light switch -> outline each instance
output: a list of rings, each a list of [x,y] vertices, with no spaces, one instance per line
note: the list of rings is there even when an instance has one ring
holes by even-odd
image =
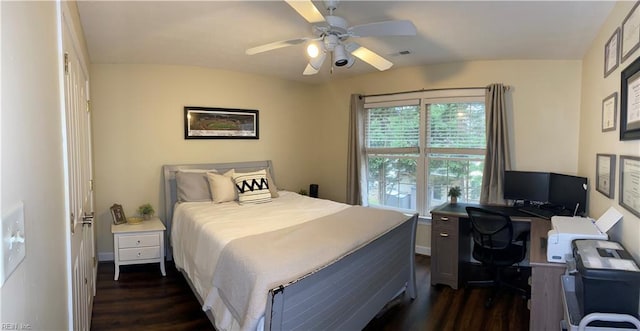
[[[24,221],[24,205],[21,200],[16,207],[12,208],[7,214],[2,216],[2,248],[1,252],[2,258],[2,265],[0,265],[0,286],[2,286],[7,279],[24,259],[26,254],[26,237]]]

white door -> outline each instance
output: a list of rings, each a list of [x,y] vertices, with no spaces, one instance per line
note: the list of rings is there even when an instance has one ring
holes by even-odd
[[[65,114],[66,160],[67,202],[69,206],[70,236],[70,254],[68,258],[70,262],[72,314],[70,318],[70,329],[77,330],[89,330],[90,326],[93,300],[95,293],[95,284],[97,272],[97,259],[95,259],[95,232],[93,224],[93,202],[91,128],[88,78],[78,45],[79,43],[71,24],[71,20],[67,18],[67,12],[63,11],[62,24],[64,87]]]

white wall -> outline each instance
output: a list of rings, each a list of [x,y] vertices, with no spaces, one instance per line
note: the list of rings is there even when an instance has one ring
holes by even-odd
[[[149,202],[155,207],[159,216],[163,217],[161,168],[164,164],[232,162],[271,159],[274,164],[277,186],[293,191],[307,188],[313,175],[309,158],[313,154],[316,143],[308,134],[313,127],[310,117],[314,110],[313,90],[307,85],[260,76],[197,67],[150,65],[95,65],[91,66],[91,76],[95,165],[96,208],[98,228],[98,251],[103,257],[112,251],[111,218],[108,208],[115,203],[123,204],[125,215],[134,216],[139,205]],[[259,110],[260,140],[184,140],[184,106],[222,107]]]
[[[637,51],[625,61],[620,64],[617,69],[604,79],[604,45],[620,25],[635,2],[618,2],[597,36],[584,59],[582,67],[583,72],[580,129],[579,154],[579,174],[588,177],[591,184],[589,194],[589,215],[598,219],[611,205],[624,214],[623,219],[610,233],[611,238],[622,242],[628,250],[632,252],[636,259],[640,259],[640,219],[618,204],[620,182],[619,177],[620,155],[640,156],[640,140],[628,141],[619,141],[620,124],[616,124],[617,131],[601,132],[602,104],[603,99],[614,92],[618,92],[618,119],[620,115],[620,72],[640,56],[640,52]],[[596,153],[617,154],[615,186],[615,195],[612,200],[595,190]]]
[[[38,2],[11,2],[1,1],[2,93],[1,149],[2,159],[1,207],[3,216],[21,201],[24,205],[26,237],[26,258],[2,287],[1,302],[1,322],[27,325],[34,330],[59,330],[68,328],[66,243],[65,200],[63,174],[59,73],[60,61],[57,45],[56,3],[48,1]]]
[[[148,201],[159,207],[162,193],[160,168],[162,164],[237,161],[269,158],[274,160],[278,185],[291,190],[307,188],[309,183],[319,183],[321,197],[341,201],[345,201],[349,95],[353,93],[371,94],[434,88],[481,86],[500,81],[512,87],[509,100],[513,149],[514,168],[521,170],[543,170],[574,174],[577,170],[581,61],[482,61],[400,69],[317,85],[306,85],[258,76],[195,67],[128,65],[92,65],[91,73],[96,177],[96,204],[98,216],[98,251],[102,254],[112,252],[111,219],[107,208],[116,202],[123,204],[126,214],[134,214],[137,206]],[[183,140],[183,110],[184,105],[260,109],[260,141],[237,141]],[[427,247],[429,229],[420,224],[418,244]]]
[[[479,62],[458,63],[399,69],[333,82],[324,88],[319,99],[321,110],[314,113],[314,122],[320,124],[316,133],[320,140],[327,143],[318,146],[316,158],[320,160],[332,160],[326,164],[318,162],[315,172],[322,174],[320,182],[326,183],[324,188],[329,197],[341,201],[345,198],[349,97],[351,93],[374,94],[440,88],[471,87],[482,87],[495,82],[501,82],[513,88],[508,93],[509,123],[513,168],[519,170],[530,170],[553,171],[572,174],[577,173],[577,167],[580,97],[581,61],[477,61]]]
[[[313,173],[324,196],[340,201],[345,200],[349,99],[351,93],[374,94],[440,88],[471,87],[482,87],[495,82],[500,82],[512,86],[507,99],[512,160],[512,167],[517,170],[536,170],[575,174],[578,170],[578,150],[581,68],[581,61],[477,61],[479,62],[458,63],[399,69],[334,82],[323,87],[318,94],[319,109],[313,114],[313,122],[317,124],[313,133],[321,143],[315,148]],[[418,246],[430,247],[428,225],[420,223],[417,241]]]

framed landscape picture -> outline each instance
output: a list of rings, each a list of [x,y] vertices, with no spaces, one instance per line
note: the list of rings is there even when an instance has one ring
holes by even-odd
[[[196,107],[190,107],[184,107],[184,131],[185,139],[259,139],[259,123],[258,110]]]

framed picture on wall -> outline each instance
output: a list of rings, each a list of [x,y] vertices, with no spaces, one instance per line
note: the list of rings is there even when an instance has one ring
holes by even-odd
[[[640,1],[637,1],[632,8],[625,18],[622,23],[621,34],[621,62],[623,62],[629,58],[633,53],[636,50],[640,47],[640,11],[638,7]]]
[[[614,196],[615,172],[616,156],[611,154],[596,154],[596,190],[612,200]]]
[[[640,218],[640,157],[636,156],[624,156],[620,155],[620,172],[619,179],[620,183],[619,196],[619,204],[623,207],[628,210],[636,216]]]
[[[617,92],[610,95],[603,100],[602,107],[602,132],[612,131],[616,131],[617,117],[617,107],[618,101]]]
[[[259,123],[258,110],[235,109],[219,108],[191,107],[184,107],[184,129],[185,139],[259,139]]]
[[[604,76],[605,78],[610,74],[618,67],[619,63],[620,37],[620,28],[617,28],[613,34],[606,43],[604,51]]]
[[[628,66],[621,72],[620,108],[620,140],[633,140],[640,139],[640,58],[638,58]]]

